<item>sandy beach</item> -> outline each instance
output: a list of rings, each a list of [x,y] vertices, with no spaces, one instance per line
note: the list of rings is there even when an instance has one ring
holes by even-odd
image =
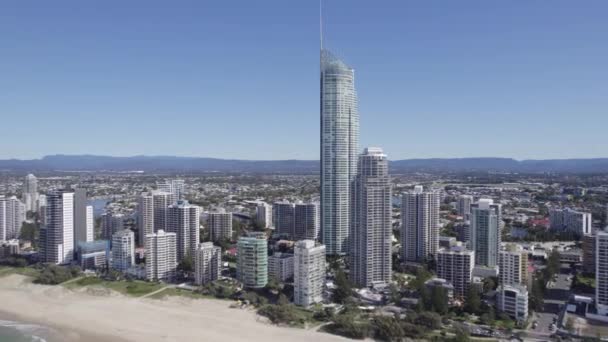
[[[273,326],[250,310],[229,308],[230,301],[192,299],[181,297],[171,297],[161,300],[132,298],[108,291],[94,291],[87,289],[70,290],[60,286],[48,286],[33,284],[26,277],[18,275],[11,275],[0,278],[0,300],[2,304],[1,315],[12,317],[25,321],[49,326],[66,335],[68,341],[87,341],[96,342],[115,341],[119,342],[216,341],[246,341],[251,342],[280,341],[301,342],[314,340],[315,342],[347,340],[340,337],[308,330]]]

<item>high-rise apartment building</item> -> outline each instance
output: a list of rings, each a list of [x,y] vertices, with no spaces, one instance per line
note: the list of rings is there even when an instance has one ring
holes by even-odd
[[[167,212],[168,206],[174,203],[177,197],[173,193],[164,191],[154,190],[154,191],[141,194],[138,200],[138,222],[139,238],[140,244],[143,244],[147,235],[160,230],[167,231]]]
[[[281,237],[285,239],[292,240],[294,239],[294,230],[295,208],[294,204],[288,201],[284,200],[273,203],[273,222],[275,229],[275,233]]]
[[[193,254],[200,242],[200,224],[201,208],[198,206],[190,204],[187,200],[179,200],[168,208],[167,217],[167,225],[168,231],[176,234],[177,240],[177,260],[180,261],[189,255],[193,258]]]
[[[249,235],[238,239],[237,246],[237,278],[246,288],[264,288],[268,282],[268,253],[267,240],[264,233],[250,233]]]
[[[351,188],[351,211],[352,215],[350,221],[352,228],[350,234],[350,274],[352,282],[360,287],[367,287],[377,284],[388,284],[391,279],[392,261],[391,252],[392,232],[391,213],[392,209],[391,202],[391,186],[388,171],[388,161],[387,157],[380,148],[369,147],[359,156],[358,173]]]
[[[501,285],[521,285],[526,286],[528,282],[528,253],[520,245],[512,244],[508,244],[505,249],[500,251],[498,255],[499,279]]]
[[[4,196],[0,195],[0,241],[5,241],[19,238],[23,222],[26,220],[26,209],[24,204],[14,196],[7,198]]]
[[[299,202],[295,204],[294,211],[294,241],[303,240],[305,239],[319,241],[320,225],[320,212],[318,203],[305,203]]]
[[[209,231],[211,241],[218,242],[216,241],[228,240],[232,238],[233,228],[232,226],[233,222],[233,218],[232,213],[226,212],[223,208],[208,213],[207,223],[207,227]]]
[[[54,190],[47,194],[47,203],[46,226],[40,231],[40,243],[42,258],[45,262],[57,264],[68,264],[73,260],[74,250],[74,217],[73,213],[74,207],[74,193],[66,190]]]
[[[458,198],[457,207],[458,215],[463,217],[464,220],[467,221],[470,219],[471,209],[471,205],[473,202],[473,196],[467,195],[460,195]]]
[[[111,238],[111,268],[118,271],[123,272],[127,271],[130,268],[135,265],[135,236],[132,230],[124,229],[114,233]]]
[[[38,182],[36,177],[32,174],[28,174],[25,178],[24,182],[23,197],[23,202],[25,205],[27,211],[35,211],[37,207],[38,195]]]
[[[580,236],[592,233],[592,215],[588,212],[582,212],[568,208],[562,209],[554,208],[549,211],[550,228],[551,230],[560,231],[566,231],[574,233]]]
[[[170,193],[174,195],[174,199],[175,201],[179,200],[184,199],[185,189],[185,184],[184,180],[180,179],[173,179],[169,180],[166,180],[162,182],[157,183],[157,188],[162,192]]]
[[[165,232],[164,230],[159,230],[155,233],[149,234],[146,237],[145,249],[146,265],[146,278],[151,281],[170,280],[176,276],[177,263],[176,233]]]
[[[437,253],[437,258],[436,262],[437,268],[437,274],[438,278],[444,279],[451,283],[454,287],[454,296],[460,298],[464,298],[467,296],[471,282],[474,265],[475,255],[476,253],[461,246],[456,246],[449,249],[440,249]]]
[[[274,252],[274,254],[268,257],[268,273],[269,277],[274,279],[280,282],[283,282],[293,277],[294,273],[294,255],[289,253]]]
[[[582,261],[583,272],[590,274],[595,274],[596,268],[595,269],[596,249],[596,238],[595,233],[592,234],[584,235],[582,239],[582,249],[583,253],[582,257]]]
[[[357,107],[357,98],[354,82],[354,70],[327,50],[321,48],[320,89],[320,159],[321,201],[320,205],[321,213],[321,229],[327,254],[332,255],[344,255],[349,251],[348,238],[350,227],[350,186],[356,175],[357,161],[357,156],[359,152],[359,116]]]
[[[596,259],[595,263],[596,269],[595,273],[596,275],[596,303],[599,315],[608,315],[608,231],[596,231]]]
[[[74,241],[75,247],[80,242],[90,242],[94,240],[94,228],[93,207],[88,205],[87,190],[84,188],[76,188],[74,191]],[[111,235],[104,238],[110,240]]]
[[[325,246],[316,244],[314,240],[303,240],[296,242],[294,252],[294,304],[307,307],[323,300],[323,293],[326,271]]]
[[[213,245],[213,242],[206,242],[198,245],[194,252],[194,260],[195,284],[199,285],[203,285],[219,279],[221,272],[221,248]]]
[[[415,186],[413,191],[407,192],[402,195],[401,233],[402,255],[403,260],[407,262],[422,262],[435,255],[438,248],[439,240],[439,220],[440,198],[439,193],[430,191],[424,191],[422,186]]]
[[[498,253],[501,243],[501,204],[494,204],[492,199],[480,199],[478,203],[472,205],[471,222],[471,239],[470,244],[471,249],[475,251],[475,264],[481,266],[493,268],[498,264]]]
[[[256,219],[258,224],[265,228],[269,229],[273,227],[272,216],[273,218],[273,210],[272,205],[262,202],[264,203],[259,203],[256,208]]]
[[[101,215],[101,224],[102,238],[107,240],[111,240],[113,235],[117,232],[125,229],[124,223],[125,219],[124,215],[119,213],[115,213],[111,211],[107,211]]]

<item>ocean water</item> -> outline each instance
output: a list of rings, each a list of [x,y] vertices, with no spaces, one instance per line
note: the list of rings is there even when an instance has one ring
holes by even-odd
[[[48,328],[38,325],[21,323],[12,321],[0,320],[0,342],[53,342],[48,338],[51,332]]]

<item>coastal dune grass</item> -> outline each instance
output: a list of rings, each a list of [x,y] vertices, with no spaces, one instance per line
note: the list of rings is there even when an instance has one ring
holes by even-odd
[[[152,283],[138,280],[130,281],[109,281],[96,277],[86,277],[64,285],[67,288],[73,289],[81,287],[98,287],[112,290],[128,296],[139,297],[158,290],[162,288],[163,284]]]

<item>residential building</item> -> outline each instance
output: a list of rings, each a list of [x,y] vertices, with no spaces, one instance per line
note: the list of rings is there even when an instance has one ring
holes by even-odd
[[[198,245],[194,252],[194,262],[195,284],[200,285],[204,285],[208,283],[219,279],[221,272],[221,248],[213,245],[213,242],[206,242]]]
[[[461,195],[458,197],[457,206],[457,211],[459,216],[463,217],[464,220],[467,221],[470,219],[471,209],[471,205],[473,202],[473,196],[467,195]]]
[[[499,279],[501,285],[521,285],[526,286],[528,283],[528,252],[523,249],[522,246],[515,244],[508,244],[505,249],[500,251],[498,255]]]
[[[180,179],[172,179],[170,180],[166,180],[162,182],[157,183],[157,189],[162,192],[169,193],[173,194],[174,201],[180,200],[184,199],[185,191],[185,184],[184,180]]]
[[[422,262],[434,256],[438,250],[439,224],[440,194],[436,192],[424,191],[422,186],[415,186],[413,191],[402,194],[401,235],[402,257],[405,262]]]
[[[273,208],[270,204],[262,202],[257,205],[256,210],[256,219],[257,223],[263,227],[263,228],[270,229],[274,227],[272,222],[273,212]]]
[[[321,229],[327,254],[332,255],[343,255],[349,252],[348,240],[350,228],[350,186],[357,173],[357,157],[359,149],[359,116],[357,108],[357,97],[354,84],[354,70],[327,50],[322,48],[321,53],[320,88],[320,156],[321,172],[320,176],[321,208]]]
[[[294,204],[288,201],[284,200],[273,203],[273,222],[275,229],[275,233],[282,238],[289,240],[294,240],[294,230],[295,208]]]
[[[467,249],[461,246],[456,246],[449,249],[441,249],[437,251],[436,265],[438,278],[444,279],[452,284],[454,288],[454,297],[461,298],[461,299],[466,297],[471,283],[475,257],[475,252]]]
[[[176,200],[176,196],[172,193],[158,190],[154,190],[154,191],[141,194],[138,201],[138,221],[140,244],[143,244],[147,235],[154,232],[161,230],[167,231],[167,210],[169,205],[173,204]]]
[[[212,212],[208,213],[207,225],[209,230],[210,236],[211,241],[215,242],[225,240],[229,240],[232,238],[233,230],[232,232],[233,217],[232,213],[226,212],[223,208]]]
[[[38,195],[38,185],[37,178],[32,174],[28,174],[25,178],[24,183],[23,196],[22,200],[25,205],[26,211],[35,211],[37,207]]]
[[[121,272],[126,272],[131,267],[135,265],[135,236],[132,230],[124,229],[114,233],[111,238],[112,239],[111,246],[111,251],[112,257],[111,268]]]
[[[499,288],[497,295],[497,309],[501,312],[503,312],[519,322],[525,322],[528,317],[528,291],[523,285],[504,285]]]
[[[498,254],[501,244],[501,204],[494,204],[493,200],[489,199],[480,199],[478,203],[472,205],[471,222],[471,236],[470,247],[475,253],[475,264],[483,267],[496,268],[498,260]]]
[[[454,298],[454,287],[451,283],[444,279],[438,278],[431,278],[425,282],[425,287],[430,291],[428,292],[432,294],[433,287],[434,288],[438,288],[436,287],[442,288],[445,292],[447,296],[448,299],[451,300]]]
[[[318,203],[305,203],[299,202],[295,203],[294,212],[294,240],[298,241],[306,239],[319,241],[320,235],[319,237],[320,230],[320,212]]]
[[[74,243],[76,246],[80,242],[89,242],[94,240],[94,228],[93,207],[88,205],[87,190],[84,188],[76,188],[74,191]],[[104,236],[105,239],[109,239],[109,236]]]
[[[167,223],[168,231],[171,232],[176,233],[177,239],[177,260],[180,261],[188,256],[193,257],[193,254],[200,242],[200,224],[201,208],[198,206],[190,204],[187,200],[180,200],[168,207],[168,218]]]
[[[387,284],[391,281],[392,261],[391,251],[392,241],[392,226],[391,185],[388,173],[388,160],[382,149],[374,147],[367,147],[359,157],[358,172],[351,188],[351,211],[352,215],[350,221],[352,227],[350,234],[350,276],[354,284],[359,287],[369,287],[382,284]]]
[[[166,232],[163,230],[159,230],[155,233],[149,234],[146,237],[145,249],[146,247],[146,278],[151,281],[165,281],[174,279],[177,267],[177,258],[176,235],[175,233]]]
[[[125,219],[124,215],[120,213],[115,213],[111,211],[107,211],[101,215],[101,224],[102,238],[104,239],[111,240],[115,232],[121,231],[125,229],[124,223]]]
[[[66,190],[54,190],[47,194],[47,207],[46,212],[47,223],[40,233],[40,246],[42,259],[44,262],[58,264],[68,264],[73,261],[74,251],[74,217],[73,213],[74,207],[74,193]]]
[[[268,257],[268,273],[269,277],[274,279],[279,282],[284,282],[294,276],[294,255],[289,253],[274,252],[274,254]]]
[[[108,241],[104,240],[98,240],[89,242],[83,241],[77,242],[76,248],[77,260],[80,266],[84,270],[103,270],[107,268],[110,258],[110,249]]]
[[[20,253],[20,247],[19,240],[13,239],[11,240],[4,240],[0,241],[0,259],[6,258]]]
[[[608,231],[596,231],[596,258],[595,262],[596,266],[596,306],[600,315],[608,315]]]
[[[240,237],[237,243],[237,278],[246,288],[261,288],[265,287],[268,281],[268,253],[267,240],[264,233],[250,233],[248,236]]]
[[[592,233],[592,217],[591,213],[574,210],[570,208],[561,209],[557,208],[554,208],[549,211],[550,230],[571,232],[580,236]]]
[[[314,240],[303,240],[296,242],[294,252],[294,304],[307,307],[313,304],[323,301],[323,293],[325,281],[326,269],[325,246],[316,244]]]
[[[587,234],[582,237],[582,244],[583,256],[582,254],[583,263],[582,261],[583,272],[589,274],[595,274],[596,269],[595,264],[596,254],[595,256],[596,248],[596,237],[594,231],[593,234]]]
[[[25,206],[17,197],[13,196],[7,198],[0,194],[0,241],[3,241],[15,239],[19,239],[22,225],[26,218],[26,213]]]

